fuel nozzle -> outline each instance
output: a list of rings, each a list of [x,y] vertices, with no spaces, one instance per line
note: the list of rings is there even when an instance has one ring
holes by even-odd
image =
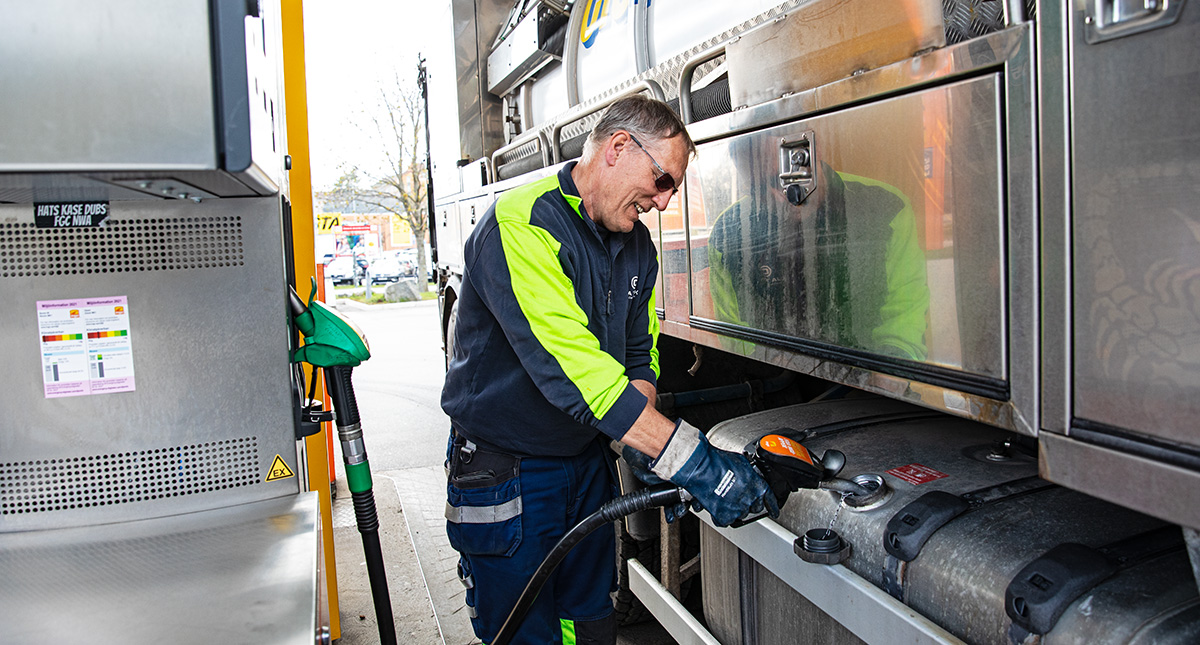
[[[784,504],[789,494],[801,488],[817,489],[822,482],[835,477],[846,463],[844,454],[836,450],[827,450],[822,457],[818,458],[796,440],[781,434],[772,433],[764,436],[747,447],[745,452],[769,484],[780,506]]]

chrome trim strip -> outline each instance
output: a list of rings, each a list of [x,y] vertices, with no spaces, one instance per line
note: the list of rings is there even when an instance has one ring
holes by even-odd
[[[1144,512],[1155,517],[1190,528],[1200,528],[1200,508],[1195,503],[1195,496],[1187,493],[1200,489],[1200,472],[1150,459],[1127,452],[1080,441],[1048,432],[1039,434],[1040,474],[1050,481],[1119,505]],[[1114,482],[1136,482],[1136,485],[1113,485]]]
[[[702,345],[745,356],[754,360],[779,366],[789,370],[846,385],[896,399],[1033,436],[1034,430],[1023,425],[1024,420],[1014,405],[978,395],[815,357],[788,349],[762,344],[758,345],[693,327],[677,321],[663,320],[660,333]]]
[[[1015,56],[1025,45],[1032,27],[1027,23],[947,47],[776,100],[738,110],[688,125],[689,132],[696,143],[759,129],[782,122],[795,120],[840,106],[901,92],[971,74],[987,68],[999,66]]]

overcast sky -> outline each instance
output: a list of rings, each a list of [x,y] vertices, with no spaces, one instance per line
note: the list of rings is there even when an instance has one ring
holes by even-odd
[[[404,84],[415,87],[418,51],[428,56],[435,48],[429,39],[434,35],[449,34],[453,26],[437,24],[447,20],[445,10],[449,0],[304,0],[304,15],[310,149],[314,190],[329,189],[342,173],[341,165],[377,166],[381,148],[374,134],[370,114],[379,112],[378,99],[381,87],[393,87],[397,73]]]

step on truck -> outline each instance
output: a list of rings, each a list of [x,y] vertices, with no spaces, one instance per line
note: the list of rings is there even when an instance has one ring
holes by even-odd
[[[670,207],[642,216],[658,244],[657,313],[661,320],[659,409],[703,428],[720,448],[740,451],[770,432],[797,439],[816,453],[841,450],[854,490],[803,490],[791,496],[779,517],[733,529],[714,527],[703,513],[669,525],[653,514],[617,524],[622,589],[613,596],[623,620],[653,615],[681,643],[1200,643],[1200,173],[1200,6],[1180,0],[1028,0],[758,1],[451,0],[443,26],[456,66],[432,72],[435,119],[450,119],[449,144],[435,132],[434,181],[439,299],[445,342],[452,346],[463,242],[500,192],[550,174],[581,153],[584,137],[607,104],[636,92],[670,102],[699,148]]]

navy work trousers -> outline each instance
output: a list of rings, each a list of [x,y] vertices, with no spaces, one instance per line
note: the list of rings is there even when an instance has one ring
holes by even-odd
[[[600,441],[592,442],[584,452],[572,457],[514,457],[480,449],[459,438],[451,442],[448,452],[450,475],[448,485],[447,530],[450,543],[460,554],[458,575],[466,587],[466,603],[475,634],[486,644],[493,640],[536,569],[561,536],[613,497],[615,488],[611,474],[611,457]],[[614,532],[602,527],[580,542],[567,556],[545,584],[512,643],[527,644],[586,644],[610,645],[615,642],[615,624],[610,592],[616,589],[615,547]]]

